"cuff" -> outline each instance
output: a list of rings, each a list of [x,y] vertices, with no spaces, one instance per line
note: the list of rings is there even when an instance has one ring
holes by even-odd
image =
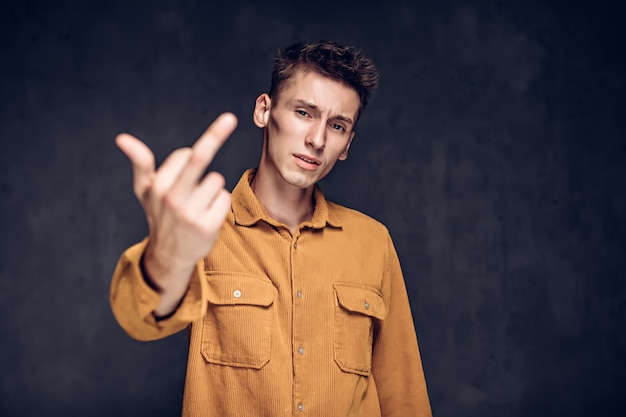
[[[111,287],[110,300],[113,312],[120,326],[132,337],[139,340],[149,340],[160,339],[183,329],[192,322],[202,318],[207,308],[206,293],[206,281],[202,260],[198,262],[196,269],[190,281],[188,289],[176,311],[166,318],[158,320],[154,317],[153,312],[159,304],[161,297],[147,282],[141,267],[141,261],[148,242],[147,238],[141,242],[131,247],[124,252],[117,265]]]

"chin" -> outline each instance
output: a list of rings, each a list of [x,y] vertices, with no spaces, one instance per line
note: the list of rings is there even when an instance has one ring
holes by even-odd
[[[283,175],[283,178],[289,185],[303,189],[307,189],[314,185],[317,181],[317,177],[313,178],[307,176],[302,174],[296,173],[287,173],[287,175]]]

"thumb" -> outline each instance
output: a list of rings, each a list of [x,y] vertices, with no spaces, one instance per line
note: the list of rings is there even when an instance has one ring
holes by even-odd
[[[115,140],[116,144],[119,148],[127,157],[131,163],[133,171],[133,188],[138,199],[143,203],[146,190],[151,184],[154,177],[155,169],[155,158],[153,153],[148,146],[138,139],[130,134],[122,133],[117,136]]]

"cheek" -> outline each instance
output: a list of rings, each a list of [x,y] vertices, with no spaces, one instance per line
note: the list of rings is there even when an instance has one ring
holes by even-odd
[[[336,159],[340,158],[346,152],[349,147],[350,142],[345,138],[338,138],[333,147],[333,153],[336,157]]]
[[[275,135],[280,134],[281,130],[282,123],[279,121],[274,117],[270,117],[269,120],[268,126],[269,132],[270,134]]]
[[[336,161],[333,161],[331,164],[330,161],[329,161],[321,175],[319,176],[318,181],[327,176],[333,169],[336,163]]]

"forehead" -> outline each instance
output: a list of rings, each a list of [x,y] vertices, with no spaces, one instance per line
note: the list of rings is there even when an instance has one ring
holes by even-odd
[[[355,89],[345,83],[330,78],[313,71],[297,70],[283,85],[276,98],[279,102],[286,103],[295,100],[305,101],[315,105],[322,111],[328,111],[332,113],[342,114],[351,117],[355,120],[360,108],[360,99]]]

